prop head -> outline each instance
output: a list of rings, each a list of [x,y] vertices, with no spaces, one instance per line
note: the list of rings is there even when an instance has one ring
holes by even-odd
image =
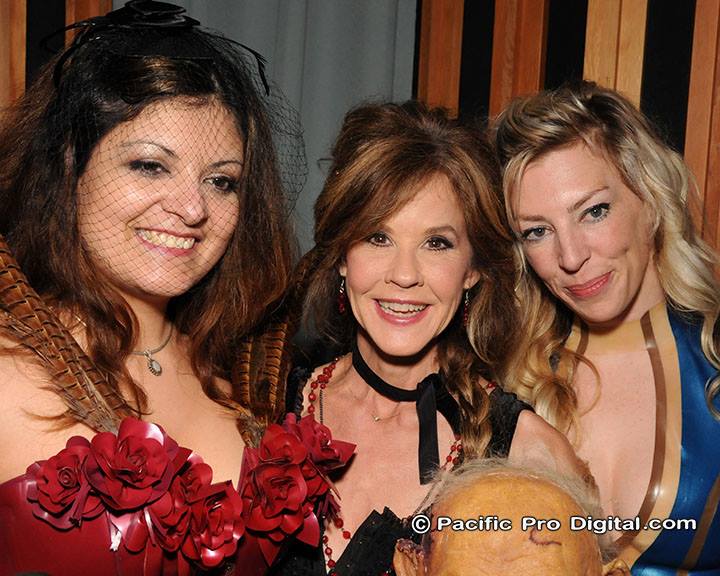
[[[596,509],[583,486],[495,463],[469,462],[441,484],[432,507],[433,528],[424,538],[422,545],[400,540],[393,561],[398,576],[446,576],[460,574],[467,576],[487,576],[510,573],[527,575],[588,576],[629,576],[629,572],[621,561],[603,565],[602,543],[591,530],[570,530],[570,516],[596,516]]]

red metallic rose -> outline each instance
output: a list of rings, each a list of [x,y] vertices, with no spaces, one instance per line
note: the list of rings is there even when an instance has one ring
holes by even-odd
[[[175,460],[179,452],[178,444],[168,436],[161,427],[132,418],[127,418],[121,423],[117,436],[107,432],[97,434],[92,440],[90,453],[85,464],[85,473],[91,485],[99,494],[108,507],[116,511],[135,509],[155,501],[166,493],[176,472]]]
[[[308,449],[302,442],[296,431],[291,427],[284,425],[271,424],[266,430],[261,440],[258,450],[258,457],[260,461],[289,464],[300,464],[308,457]],[[290,415],[294,419],[294,415]]]
[[[330,490],[330,483],[325,472],[346,463],[354,449],[354,445],[334,442],[327,428],[316,423],[312,416],[307,416],[298,422],[294,414],[289,414],[282,426],[274,425],[268,427],[258,449],[245,448],[240,493],[243,499],[247,529],[255,538],[269,566],[279,552],[281,544],[290,536],[314,546],[318,544],[320,535],[319,522],[314,511],[315,503]],[[317,455],[319,462],[314,462],[313,453]]]
[[[302,464],[302,471],[308,485],[308,497],[322,496],[328,492],[331,486],[326,474],[330,471],[344,466],[353,454],[355,445],[343,441],[333,440],[329,428],[318,422],[312,417],[305,417],[297,422],[294,414],[287,417],[285,425],[294,429],[304,445],[308,448],[310,457]]]
[[[301,441],[309,450],[311,459],[326,472],[344,466],[352,455],[356,445],[333,439],[330,429],[311,417],[305,417],[296,422],[297,427]],[[289,415],[290,422],[296,419],[295,415]]]
[[[143,524],[153,530],[147,535],[164,549],[170,552],[177,552],[183,543],[188,532],[191,516],[191,504],[202,498],[202,494],[212,483],[212,470],[210,466],[204,463],[198,455],[192,453],[174,479],[168,492],[159,499],[147,506]]]
[[[353,452],[354,445],[332,440],[330,431],[309,416],[299,421],[291,414],[283,424],[269,426],[257,448],[247,447],[244,452],[239,491],[234,490],[231,482],[212,484],[212,469],[188,449],[179,447],[159,426],[131,418],[123,420],[117,434],[99,432],[90,442],[82,437],[72,437],[64,450],[48,460],[37,462],[28,468],[25,480],[28,499],[35,515],[59,529],[70,530],[83,519],[105,514],[111,531],[111,550],[124,546],[131,554],[144,554],[143,564],[150,570],[173,570],[180,575],[189,575],[193,569],[190,562],[202,569],[213,569],[232,556],[242,574],[265,574],[287,539],[294,538],[314,546],[319,544],[320,528],[316,510],[327,510],[335,505],[327,472],[345,464]]]
[[[99,498],[91,493],[91,487],[83,473],[83,466],[90,451],[90,442],[82,437],[76,436],[69,439],[65,449],[47,460],[34,463],[27,470],[28,481],[27,496],[33,507],[34,515],[61,529],[68,529],[79,524],[82,518],[92,518],[102,513],[103,505]]]
[[[233,487],[231,482],[226,482],[205,487],[197,495],[198,499],[191,504],[191,511],[189,533],[182,547],[182,553],[188,558],[197,562],[205,568],[211,568],[217,566],[224,560],[235,554],[239,539],[244,535],[245,527],[242,516],[242,502],[238,494]]]

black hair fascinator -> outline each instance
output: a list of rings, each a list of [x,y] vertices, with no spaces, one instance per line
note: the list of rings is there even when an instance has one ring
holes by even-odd
[[[92,20],[108,21],[116,25],[162,27],[185,28],[199,25],[199,21],[184,15],[186,9],[172,4],[150,0],[130,0],[124,7],[110,12],[103,16]]]
[[[185,8],[168,3],[151,0],[130,0],[125,6],[101,16],[74,23],[55,32],[41,41],[47,49],[47,41],[58,34],[72,30],[80,30],[71,44],[56,63],[53,74],[54,86],[59,87],[64,66],[77,50],[88,43],[99,40],[120,30],[131,30],[153,32],[162,30],[162,35],[155,34],[152,44],[143,42],[124,46],[122,41],[114,41],[110,49],[128,56],[140,57],[150,55],[155,55],[196,60],[210,59],[209,56],[185,51],[181,36],[196,27],[200,26],[200,22],[186,15]],[[243,44],[226,38],[225,40],[239,46],[252,55],[256,62],[259,76],[266,94],[271,93],[265,73],[265,59],[261,54]]]
[[[44,46],[51,37],[70,30],[77,32],[75,38],[54,61],[50,79],[57,95],[56,108],[57,114],[70,122],[57,130],[60,136],[76,129],[80,137],[75,143],[76,170],[81,173],[94,145],[100,137],[125,117],[111,117],[115,106],[110,104],[115,99],[126,105],[140,109],[151,99],[175,95],[199,96],[222,93],[227,105],[240,113],[242,124],[245,113],[260,113],[269,131],[288,214],[304,185],[307,172],[302,131],[297,112],[278,87],[266,77],[264,57],[255,50],[220,33],[206,29],[196,20],[186,15],[183,7],[151,0],[130,0],[122,8],[69,25],[44,40]],[[164,75],[171,69],[184,69],[181,84],[175,84],[177,77]],[[98,103],[104,103],[102,114]],[[94,110],[90,116],[82,115]]]

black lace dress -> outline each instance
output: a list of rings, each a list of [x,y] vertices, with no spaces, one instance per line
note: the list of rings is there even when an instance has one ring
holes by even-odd
[[[413,532],[408,522],[398,517],[387,507],[381,512],[373,511],[357,529],[340,557],[336,559],[335,572],[338,576],[379,576],[386,573],[393,574],[391,566],[396,540],[403,538],[419,541],[420,536]],[[508,455],[520,412],[532,409],[529,405],[517,399],[515,395],[496,388],[490,394],[490,419],[493,431],[490,444],[490,452],[500,458]],[[299,542],[295,542],[269,572],[269,576],[324,576],[326,572],[324,553],[321,547],[314,548]],[[306,369],[296,369],[289,379],[287,392],[288,410],[300,415],[303,408],[303,389],[312,372]]]

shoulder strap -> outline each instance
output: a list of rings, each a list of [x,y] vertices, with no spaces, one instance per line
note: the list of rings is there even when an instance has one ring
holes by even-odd
[[[497,387],[490,394],[490,411],[489,416],[492,427],[492,435],[488,448],[488,452],[491,456],[504,457],[508,455],[520,413],[524,410],[533,410],[530,405],[518,399],[515,394],[506,392]]]

